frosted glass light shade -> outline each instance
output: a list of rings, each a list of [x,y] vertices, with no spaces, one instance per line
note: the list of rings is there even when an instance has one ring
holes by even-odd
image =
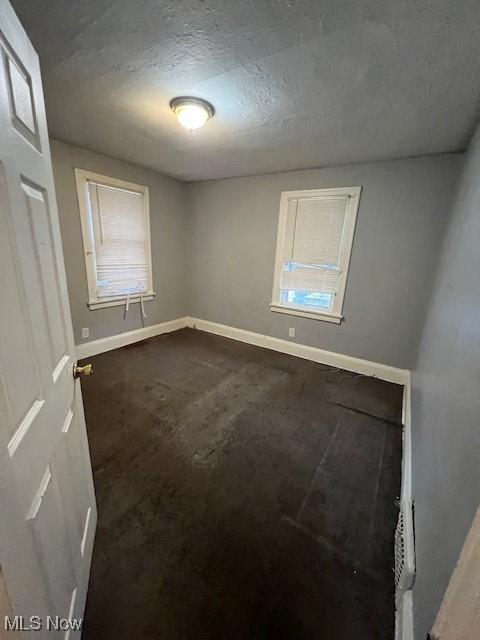
[[[214,115],[214,107],[207,102],[201,99],[190,97],[180,97],[174,99],[170,102],[170,106],[181,125],[190,130],[194,130],[204,126],[207,121]]]

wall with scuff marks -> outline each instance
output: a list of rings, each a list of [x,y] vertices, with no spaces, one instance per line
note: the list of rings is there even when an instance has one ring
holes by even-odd
[[[137,166],[55,140],[51,140],[51,150],[71,310],[76,344],[107,337],[142,327],[185,316],[187,312],[185,252],[185,187],[183,183]],[[151,228],[153,283],[156,294],[155,299],[144,303],[147,316],[147,320],[142,320],[139,303],[132,304],[126,317],[124,307],[112,307],[105,309],[89,310],[87,305],[88,295],[79,210],[74,173],[74,167],[148,186],[150,197],[150,224]],[[81,333],[82,326],[90,328],[90,337],[82,340]]]
[[[409,368],[413,365],[436,259],[461,161],[460,154],[446,154],[413,159],[195,183],[188,185],[188,242],[190,315],[200,318],[288,340],[288,327],[296,328],[296,342],[397,367]],[[271,301],[280,195],[285,190],[350,186],[362,185],[362,192],[344,304],[345,321],[341,325],[270,312],[269,305]]]
[[[415,638],[423,640],[433,623],[451,574],[480,501],[480,216],[480,132],[478,130],[468,153],[457,196],[438,263],[417,362],[413,375],[412,402],[413,468],[417,573],[414,589]]]

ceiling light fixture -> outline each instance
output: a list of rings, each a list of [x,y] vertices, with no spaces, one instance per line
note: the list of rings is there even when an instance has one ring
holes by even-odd
[[[201,127],[214,115],[215,111],[214,107],[208,102],[202,99],[187,96],[173,98],[170,103],[170,107],[175,114],[181,125],[190,130],[194,130]]]

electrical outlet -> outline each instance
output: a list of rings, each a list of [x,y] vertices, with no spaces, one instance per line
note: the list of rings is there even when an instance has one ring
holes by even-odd
[[[87,327],[83,328],[82,329],[82,338],[88,338],[89,336],[89,328]]]
[[[290,327],[289,330],[289,337],[293,338],[294,336],[295,338],[295,328]]]

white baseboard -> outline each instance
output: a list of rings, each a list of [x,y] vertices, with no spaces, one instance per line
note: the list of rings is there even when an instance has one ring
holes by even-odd
[[[410,379],[410,372],[406,370],[321,349],[225,325],[191,317],[183,317],[177,319],[77,345],[77,358],[80,359],[118,348],[149,338],[186,327],[194,328],[233,339],[316,362],[373,377],[409,387]]]
[[[400,506],[404,513],[410,515],[405,520],[405,542],[404,547],[406,572],[411,575],[410,586],[415,574],[415,544],[412,511],[413,494],[412,489],[412,451],[411,396],[411,385],[410,381],[404,387],[402,415],[403,431],[402,472],[402,480]],[[409,588],[400,597],[396,595],[396,627],[395,640],[414,640],[413,619],[413,591]]]
[[[112,336],[76,345],[77,358],[81,359],[112,350],[165,333],[171,332],[188,326],[186,317],[176,319],[157,324],[144,327]]]
[[[414,640],[413,617],[413,602],[412,591],[410,589],[404,593],[400,607],[396,610],[395,640]]]
[[[76,345],[78,359],[86,358],[142,340],[187,327],[237,340],[308,360],[331,366],[402,385],[408,390],[408,398],[410,398],[410,371],[388,365],[361,359],[339,353],[284,340],[242,329],[186,316],[134,330]],[[407,413],[406,404],[404,399],[404,424],[406,425]],[[408,420],[410,402],[408,400]]]
[[[404,547],[405,565],[405,571],[410,576],[409,581],[409,587],[411,590],[415,576],[415,538],[413,512],[412,468],[412,435],[411,412],[411,384],[410,382],[404,386],[402,418],[403,427],[402,442],[402,471],[400,507],[405,514]]]
[[[402,414],[402,422],[404,426],[403,437],[402,481],[402,486],[401,501],[412,503],[412,484],[411,480],[412,468],[412,447],[411,436],[412,432],[411,417],[411,385],[410,380],[405,384],[404,388]]]
[[[410,377],[410,371],[353,357],[273,337],[200,319],[189,317],[187,321],[189,327],[194,328],[269,349],[327,365],[370,376],[401,385],[409,385]]]

